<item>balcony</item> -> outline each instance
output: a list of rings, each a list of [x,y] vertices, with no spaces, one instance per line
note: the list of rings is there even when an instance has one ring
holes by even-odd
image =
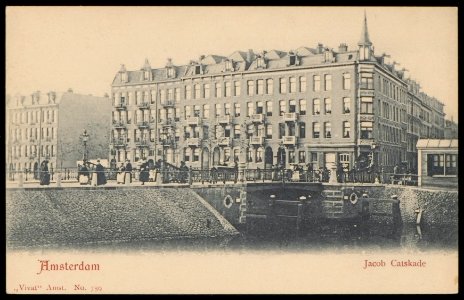
[[[292,112],[294,113],[284,113],[283,116],[283,121],[286,122],[293,122],[297,121],[298,115],[299,114]]]
[[[250,137],[250,145],[262,146],[264,141],[263,137],[259,136],[255,137]]]
[[[187,141],[187,145],[189,146],[198,147],[200,144],[200,139],[198,138],[188,138]]]
[[[151,108],[150,107],[150,103],[148,102],[140,102],[142,103],[138,103],[137,106],[138,108],[142,110],[147,109]]]
[[[218,140],[218,145],[221,146],[230,146],[231,139],[229,138],[231,137],[220,137]]]
[[[284,145],[294,145],[292,146],[296,145],[297,140],[296,136],[283,136],[282,141]]]
[[[122,111],[127,109],[126,105],[124,104],[118,104],[120,105],[115,105],[115,109],[119,111]]]
[[[31,156],[30,154],[28,158],[31,160],[34,160],[36,158],[36,154],[31,154]]]
[[[254,123],[263,123],[264,119],[264,114],[254,114],[252,115],[251,116],[251,121]]]
[[[140,139],[138,140],[136,140],[135,143],[136,147],[149,147],[149,145],[148,140]]]
[[[113,122],[113,127],[117,129],[121,129],[121,128],[125,129],[126,128],[126,124],[124,122],[116,121],[117,122]]]
[[[231,120],[231,119],[230,115],[225,115],[223,116],[218,116],[217,119],[218,123],[221,124],[230,124]]]
[[[145,121],[141,121],[143,122],[138,122],[137,124],[138,128],[143,129],[149,128],[150,124],[149,126],[149,122]]]
[[[115,147],[124,147],[126,146],[126,142],[125,139],[119,138],[115,139],[112,139],[111,144]]]
[[[191,117],[187,118],[187,125],[193,126],[197,126],[201,124],[201,119],[198,117]]]
[[[48,137],[46,139],[45,137],[45,142],[51,142],[54,140],[52,138]]]
[[[163,127],[173,127],[175,124],[175,120],[170,118],[170,119],[165,120],[161,120],[161,122],[160,122]]]
[[[162,101],[161,104],[162,107],[166,108],[170,108],[175,107],[175,101],[173,100],[165,100],[167,101]]]
[[[360,95],[362,97],[374,97],[375,95],[375,93],[373,89],[370,89],[364,88],[364,90],[361,86]]]

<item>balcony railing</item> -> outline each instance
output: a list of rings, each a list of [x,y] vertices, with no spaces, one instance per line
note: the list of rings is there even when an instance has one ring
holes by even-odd
[[[163,127],[170,127],[175,125],[175,120],[171,118],[165,120],[161,120],[161,122],[160,122]]]
[[[198,147],[200,144],[200,139],[198,138],[188,138],[187,141],[187,145],[189,146],[193,146]]]
[[[220,137],[218,140],[218,145],[221,146],[230,146],[231,139],[229,138],[231,137]]]
[[[230,115],[226,115],[222,116],[218,116],[217,119],[219,124],[230,124],[231,120],[231,119]]]
[[[124,122],[118,121],[114,121],[113,123],[113,127],[116,128],[126,128],[126,125],[128,125]]]
[[[191,117],[187,118],[187,124],[190,125],[200,125],[201,123],[201,119],[198,117]]]
[[[141,139],[143,140],[136,140],[135,143],[136,147],[149,147],[149,145],[148,140],[147,140]]]
[[[297,140],[296,136],[283,136],[282,141],[284,145],[296,145]]]
[[[121,138],[116,138],[118,139],[112,139],[112,141],[111,142],[114,147],[125,147],[126,145],[126,140]]]
[[[260,136],[256,137],[250,137],[250,144],[252,145],[256,145],[260,146],[263,145],[264,138]]]
[[[138,108],[143,110],[144,109],[149,109],[150,107],[150,103],[148,102],[140,102],[142,103],[138,103],[137,106]]]
[[[254,114],[252,115],[251,116],[251,121],[254,123],[262,123],[264,120],[264,114]]]
[[[143,122],[138,122],[137,125],[139,128],[149,128],[149,122],[145,121],[141,121]]]
[[[296,121],[298,117],[298,114],[296,113],[285,113],[284,112],[283,117],[284,122],[287,122]]]
[[[126,110],[127,108],[125,104],[118,104],[120,105],[115,105],[115,109],[118,110]]]
[[[173,100],[165,100],[167,101],[162,101],[161,103],[161,107],[162,106],[166,108],[174,107],[175,105],[175,101]]]

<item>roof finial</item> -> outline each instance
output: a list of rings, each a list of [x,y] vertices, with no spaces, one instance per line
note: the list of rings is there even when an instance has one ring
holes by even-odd
[[[369,38],[367,23],[367,19],[366,12],[364,9],[364,20],[362,32],[360,41],[358,43],[359,46],[371,46],[372,44],[372,43]]]

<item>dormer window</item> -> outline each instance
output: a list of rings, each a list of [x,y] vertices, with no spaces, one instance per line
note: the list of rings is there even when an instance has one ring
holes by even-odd
[[[370,47],[366,46],[360,46],[359,52],[360,58],[360,60],[369,60],[370,58]]]
[[[145,70],[144,73],[144,80],[149,80],[150,76],[149,77],[150,73],[149,70]]]
[[[264,57],[261,56],[257,58],[256,65],[257,63],[257,68],[265,68],[265,62]]]
[[[173,67],[168,67],[167,70],[167,77],[170,78],[174,78],[175,76],[175,71]]]
[[[201,74],[201,65],[196,65],[194,71],[195,71],[195,75],[197,75]]]
[[[225,63],[225,71],[233,71],[233,64],[231,60],[226,60]]]
[[[296,56],[294,55],[290,55],[289,60],[289,65],[296,65]]]
[[[126,82],[127,80],[127,73],[121,73],[121,80],[122,82]]]

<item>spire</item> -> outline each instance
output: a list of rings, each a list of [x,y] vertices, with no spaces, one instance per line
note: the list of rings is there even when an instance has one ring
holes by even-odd
[[[148,58],[145,58],[145,61],[143,66],[142,69],[151,69],[150,62],[149,64]]]
[[[362,32],[360,41],[358,42],[358,46],[372,46],[372,42],[370,41],[368,32],[367,21],[366,13],[364,10],[364,20]]]

